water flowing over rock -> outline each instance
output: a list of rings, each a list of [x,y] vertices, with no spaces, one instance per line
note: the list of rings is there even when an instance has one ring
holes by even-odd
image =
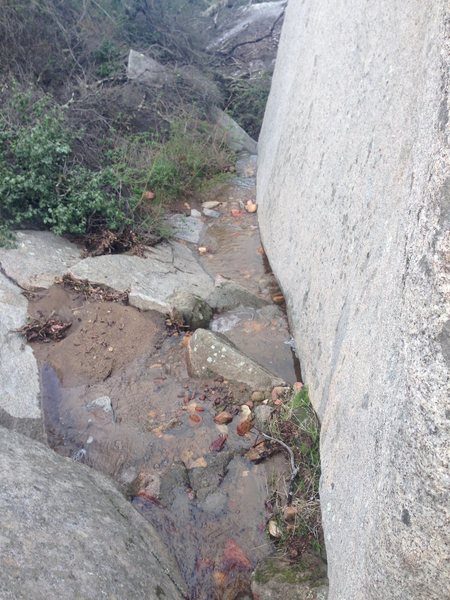
[[[1,595],[4,600],[27,600],[31,598],[72,598],[81,597],[91,600],[102,598],[182,599],[186,597],[180,575],[154,530],[134,509],[107,478],[84,466],[63,458],[36,442],[0,427],[0,509],[2,514],[0,572]]]
[[[259,143],[258,211],[265,250],[286,297],[306,384],[322,422],[321,455],[322,464],[321,501],[330,577],[330,600],[439,600],[450,595],[448,462],[449,334],[449,215],[448,76],[450,61],[448,46],[449,7],[444,0],[426,3],[416,0],[406,3],[364,0],[359,3],[292,1],[288,4],[270,98]]]

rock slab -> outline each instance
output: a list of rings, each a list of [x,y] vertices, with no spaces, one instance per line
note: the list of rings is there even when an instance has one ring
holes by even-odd
[[[0,273],[0,379],[1,383],[0,406],[0,424],[38,438],[43,438],[43,429],[41,417],[39,380],[37,363],[32,350],[15,330],[23,326],[27,321],[27,301],[17,286]]]
[[[15,231],[17,242],[15,249],[0,248],[0,264],[3,270],[12,280],[25,289],[45,289],[53,285],[55,277],[61,277],[67,270],[71,266],[80,260],[80,250],[77,246],[58,236],[48,231]]]
[[[0,428],[0,511],[2,515],[0,530],[0,576],[1,596],[3,600],[28,600],[32,598],[82,598],[88,600],[103,598],[155,600],[163,598],[180,599],[185,598],[184,587],[177,569],[151,525],[138,514],[107,478],[82,465],[61,457],[42,445],[18,434]]]
[[[292,1],[288,4],[270,98],[259,143],[258,212],[265,250],[286,298],[305,380],[322,422],[321,453],[322,461],[321,500],[330,579],[330,600],[441,600],[450,596],[448,442],[449,438],[450,288],[450,179],[448,106],[449,40],[449,6],[447,0],[422,1],[363,0],[357,3]]]
[[[202,268],[189,248],[177,242],[158,245],[147,250],[145,258],[128,255],[107,255],[85,259],[70,267],[70,273],[75,277],[88,280],[94,283],[103,284],[119,291],[129,290],[129,301],[131,305],[144,310],[154,310],[164,313],[170,312],[171,308],[169,297],[180,290],[196,295],[203,299],[208,297],[212,291],[214,286],[213,280]]]
[[[221,376],[230,381],[241,383],[252,389],[270,389],[278,385],[282,385],[282,380],[239,351],[231,342],[221,335],[205,329],[197,329],[190,339],[188,349],[188,362],[190,370],[193,376],[202,377],[208,377]]]

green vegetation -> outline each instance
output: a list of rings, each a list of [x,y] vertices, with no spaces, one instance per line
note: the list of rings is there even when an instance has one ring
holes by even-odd
[[[167,134],[151,133],[118,137],[113,130],[104,147],[101,167],[84,166],[79,160],[75,150],[77,144],[82,144],[86,132],[70,130],[64,109],[58,106],[47,95],[35,102],[31,92],[24,93],[16,90],[5,103],[0,122],[0,215],[4,241],[8,239],[6,228],[29,226],[47,228],[58,234],[88,234],[106,230],[123,232],[132,228],[144,242],[168,234],[161,225],[161,209],[167,202],[193,193],[203,180],[229,168],[231,156],[208,124],[190,119],[182,122],[174,121]],[[149,202],[145,195],[149,191],[153,192],[155,201]],[[113,142],[119,144],[113,150]]]
[[[257,140],[259,136],[271,83],[270,78],[266,75],[262,75],[249,78],[244,78],[232,80],[228,87],[229,95],[227,101],[227,112],[248,132],[250,136]]]
[[[285,403],[279,406],[271,421],[270,436],[283,442],[291,449],[298,473],[292,484],[293,498],[291,504],[287,506],[285,486],[282,490],[279,481],[274,481],[271,502],[278,535],[276,542],[279,549],[286,557],[295,560],[301,557],[305,552],[312,551],[319,555],[322,551],[323,545],[319,497],[320,467],[320,424],[309,399],[307,387],[303,387],[300,391],[292,393]]]

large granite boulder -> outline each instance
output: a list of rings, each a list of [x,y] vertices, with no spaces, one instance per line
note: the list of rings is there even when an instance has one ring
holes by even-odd
[[[450,316],[450,178],[448,133],[449,7],[445,0],[431,2],[387,0],[352,2],[322,2],[293,0],[288,4],[271,93],[259,144],[258,211],[265,250],[286,297],[304,376],[322,423],[322,469],[321,500],[330,579],[330,600],[441,600],[450,596],[448,442],[449,410]]]
[[[37,438],[44,438],[42,416],[40,405],[40,393],[37,363],[31,348],[25,344],[23,338],[15,331],[27,323],[27,300],[22,294],[21,289],[0,272],[0,380],[1,384],[0,403],[0,424]]]
[[[61,457],[37,442],[0,428],[0,511],[2,516],[0,530],[0,596],[5,600],[55,599],[59,598],[93,600],[104,598],[122,600],[134,599],[157,600],[162,598],[179,599],[185,598],[184,587],[177,569],[151,525],[143,519],[116,489],[108,479],[84,466]]]

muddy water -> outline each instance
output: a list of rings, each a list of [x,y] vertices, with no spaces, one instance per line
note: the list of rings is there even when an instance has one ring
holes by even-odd
[[[250,575],[258,562],[274,551],[265,531],[268,482],[288,471],[285,457],[278,454],[258,465],[246,460],[245,453],[255,443],[257,433],[251,432],[242,437],[236,432],[242,404],[249,401],[249,390],[221,380],[192,380],[187,373],[184,337],[169,335],[162,315],[137,310],[117,303],[94,302],[56,285],[48,291],[36,294],[30,305],[31,316],[47,316],[53,313],[73,324],[63,341],[32,345],[41,366],[42,399],[49,444],[59,453],[85,463],[113,477],[129,496],[134,505],[160,532],[177,561],[189,587],[189,599],[196,600],[251,598]],[[201,243],[209,248],[207,254],[200,259],[210,274],[230,277],[268,301],[267,306],[259,309],[244,307],[215,316],[211,328],[227,336],[246,353],[290,383],[297,378],[286,317],[282,309],[270,301],[279,291],[263,256],[255,216],[245,213],[241,204],[254,195],[253,183],[240,180],[217,190],[220,218],[205,218],[205,236]],[[224,409],[235,417],[229,425],[217,425],[213,418]]]

